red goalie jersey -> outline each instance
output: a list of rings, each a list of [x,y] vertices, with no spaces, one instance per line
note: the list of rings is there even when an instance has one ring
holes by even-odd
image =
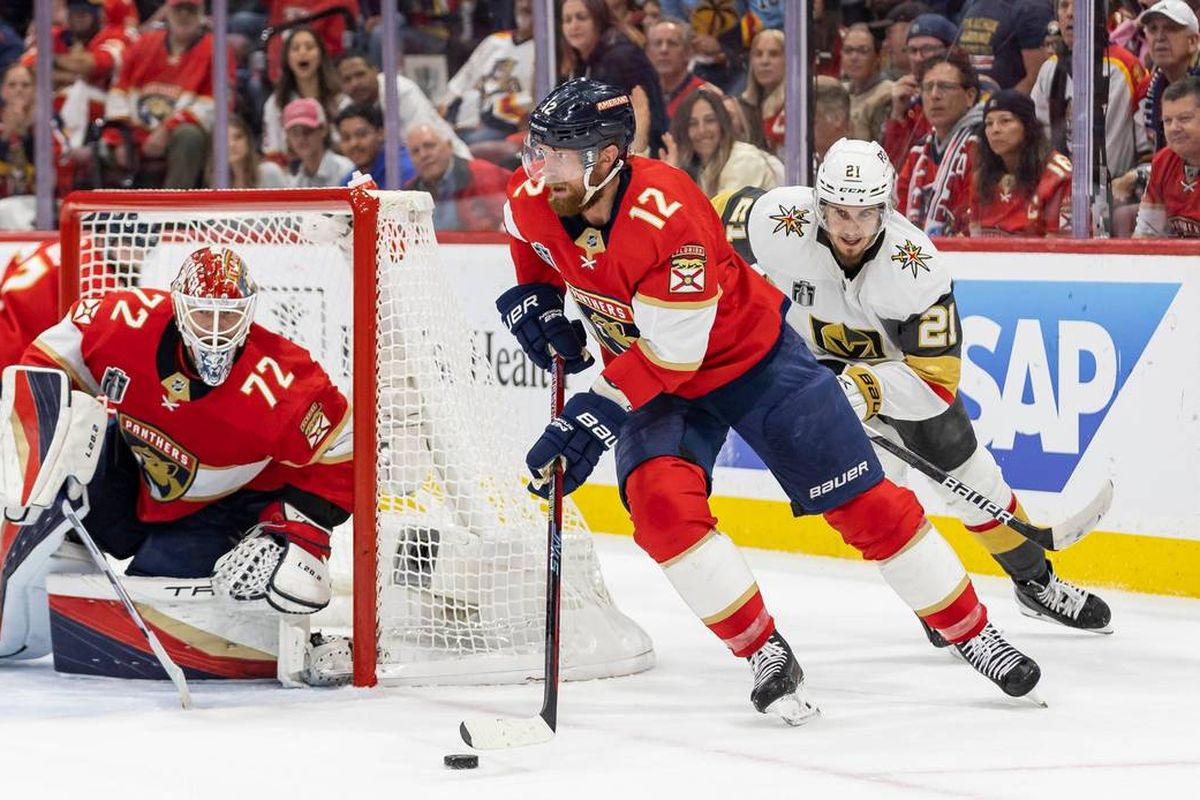
[[[543,185],[527,179],[521,170],[510,180],[506,224],[519,283],[546,283],[567,288],[603,347],[604,377],[622,391],[636,409],[663,391],[695,399],[742,375],[768,352],[780,335],[783,296],[743,262],[727,242],[722,224],[710,202],[686,173],[657,160],[634,157],[622,175],[609,224],[602,230],[588,225],[581,217],[559,218],[549,206]]]
[[[353,486],[348,402],[303,348],[254,324],[227,380],[214,388],[194,377],[186,361],[168,292],[138,289],[113,292],[100,299],[77,301],[66,318],[40,335],[25,353],[23,363],[61,368],[86,392],[106,395],[116,412],[120,434],[138,460],[142,475],[137,506],[137,518],[150,523],[185,517],[207,504],[242,489],[272,491],[288,486],[321,498],[349,512],[352,507]]]

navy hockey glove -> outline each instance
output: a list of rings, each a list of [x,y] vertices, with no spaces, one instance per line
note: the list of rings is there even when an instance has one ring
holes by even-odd
[[[526,462],[533,476],[528,489],[543,499],[548,498],[553,465],[561,457],[565,462],[563,492],[569,494],[585,482],[603,454],[616,444],[627,413],[618,403],[590,391],[576,394],[567,401],[561,414],[550,423],[528,452]]]
[[[504,323],[515,337],[528,357],[543,370],[551,370],[553,352],[563,357],[566,374],[574,374],[592,366],[593,359],[586,349],[587,338],[582,322],[568,320],[564,314],[562,293],[550,284],[535,283],[515,286],[500,296],[495,303]]]

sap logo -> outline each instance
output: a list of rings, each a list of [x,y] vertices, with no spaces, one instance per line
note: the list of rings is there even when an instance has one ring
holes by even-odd
[[[1180,284],[1150,284],[957,280],[954,290],[963,316],[964,359],[960,390],[980,440],[990,448],[1013,488],[1055,492],[1062,490],[1074,472],[1177,293]]]

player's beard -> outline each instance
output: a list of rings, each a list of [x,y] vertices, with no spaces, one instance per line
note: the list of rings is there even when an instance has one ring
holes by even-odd
[[[577,183],[571,181],[546,185],[551,191],[548,202],[553,211],[560,217],[569,217],[578,215],[599,202],[603,192],[597,192],[585,203],[583,199],[585,195],[584,180]],[[598,164],[593,169],[590,177],[592,186],[601,183],[608,173],[601,174],[601,168]],[[556,195],[553,191],[557,188],[566,189],[565,193]]]

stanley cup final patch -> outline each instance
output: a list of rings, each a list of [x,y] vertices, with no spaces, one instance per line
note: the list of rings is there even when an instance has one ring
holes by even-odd
[[[698,244],[689,244],[684,246],[670,257],[670,271],[669,292],[678,294],[685,293],[703,293],[705,289],[706,252],[703,246]]]
[[[108,366],[104,372],[100,384],[100,394],[105,396],[111,404],[116,405],[123,401],[130,382],[128,374],[118,367]]]

